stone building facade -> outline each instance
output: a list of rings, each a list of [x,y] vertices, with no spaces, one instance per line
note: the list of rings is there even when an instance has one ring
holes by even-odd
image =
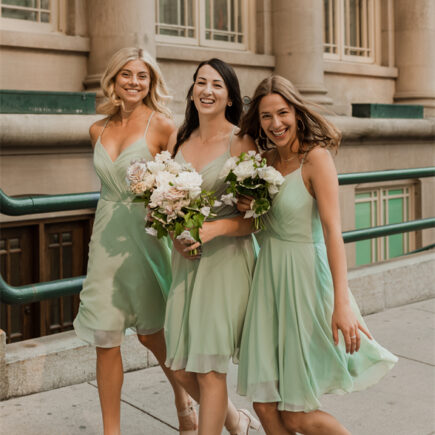
[[[177,123],[182,119],[186,93],[198,62],[211,57],[219,57],[233,65],[239,77],[243,95],[250,96],[260,80],[274,72],[290,79],[305,96],[324,106],[343,133],[343,145],[335,159],[338,173],[433,166],[435,127],[435,54],[432,45],[435,40],[435,0],[192,0],[2,0],[0,22],[1,90],[68,92],[96,92],[100,96],[99,81],[109,58],[117,49],[127,46],[141,46],[157,58],[173,96],[171,106]],[[99,190],[99,184],[92,167],[92,153],[86,130],[99,115],[43,115],[2,113],[0,117],[0,187],[9,195],[73,193]],[[1,241],[2,275],[15,285],[82,274],[86,264],[86,245],[92,223],[92,210],[15,217],[1,215],[2,234]],[[340,196],[343,230],[434,216],[433,178],[340,187]],[[67,302],[42,303],[36,307],[2,307],[2,313],[19,340],[38,325],[43,334],[67,328],[78,301],[69,298]],[[346,248],[350,267],[386,259],[434,242],[435,230],[350,244]],[[424,119],[364,119],[351,116],[353,103],[418,104],[424,106]],[[30,318],[26,327],[14,325],[12,309],[20,319]]]

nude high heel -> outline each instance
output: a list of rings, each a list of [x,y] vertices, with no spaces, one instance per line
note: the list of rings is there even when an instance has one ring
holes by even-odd
[[[244,409],[239,409],[239,421],[238,426],[236,432],[232,432],[231,435],[249,435],[249,429],[253,429],[257,431],[261,428],[261,424],[248,410]],[[246,418],[242,418],[243,415]]]

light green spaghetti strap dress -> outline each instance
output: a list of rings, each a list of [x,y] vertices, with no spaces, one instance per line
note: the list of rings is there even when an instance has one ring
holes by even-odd
[[[374,340],[370,340],[360,331],[361,345],[359,352],[351,354],[346,353],[342,335],[338,346],[334,345],[331,327],[334,299],[333,285],[316,201],[306,190],[300,168],[286,176],[283,184],[264,220],[265,229],[260,240],[261,247],[256,266],[241,344],[238,378],[238,393],[249,397],[253,402],[277,402],[280,411],[311,411],[320,407],[319,397],[325,393],[343,393],[361,390],[379,381],[396,363],[397,358]],[[351,306],[361,324],[365,324],[351,294]]]
[[[167,349],[166,365],[173,370],[184,369],[189,372],[204,373],[212,371],[227,373],[229,358],[237,359],[240,341],[251,284],[255,260],[253,241],[252,236],[234,237],[220,236],[204,244],[200,260],[190,260],[183,257],[174,249],[172,255],[172,264],[173,282],[168,296],[165,325],[165,334]],[[219,179],[219,174],[226,161],[230,156],[230,143],[227,151],[204,167],[200,172],[203,178],[203,189],[215,192],[218,199],[227,187],[223,179]],[[216,219],[223,219],[237,216],[239,212],[232,206],[222,205],[212,210],[217,213]],[[185,162],[181,149],[174,158],[181,163]]]
[[[101,195],[97,206],[89,250],[88,272],[80,296],[80,305],[78,314],[74,321],[74,328],[79,338],[98,347],[114,347],[120,345],[126,328],[135,328],[138,334],[147,335],[161,330],[164,324],[165,300],[171,281],[170,258],[170,249],[167,243],[147,234],[144,229],[145,209],[143,203],[133,203],[126,179],[126,171],[131,161],[140,159],[153,160],[147,144],[146,136],[151,119],[151,114],[143,137],[133,143],[121,153],[114,162],[110,158],[99,138],[95,146],[94,155],[94,167],[101,181]]]

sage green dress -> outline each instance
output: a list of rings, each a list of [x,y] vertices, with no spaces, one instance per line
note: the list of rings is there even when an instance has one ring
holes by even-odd
[[[133,143],[121,153],[116,160],[112,161],[101,142],[100,137],[96,143],[94,153],[94,167],[101,181],[101,195],[97,206],[89,250],[88,272],[80,296],[80,305],[78,314],[74,321],[74,328],[79,338],[98,347],[114,347],[120,345],[126,328],[134,328],[138,334],[147,335],[161,330],[164,324],[165,300],[171,281],[170,258],[170,249],[167,243],[147,234],[144,229],[145,209],[143,203],[133,203],[126,179],[127,168],[132,161],[140,159],[153,160],[146,141],[146,135],[151,118],[150,117],[143,137]]]
[[[165,334],[167,349],[166,365],[173,370],[184,369],[189,372],[204,373],[212,371],[227,373],[229,358],[237,359],[242,331],[255,262],[255,254],[252,236],[234,237],[220,236],[203,245],[202,254],[199,260],[186,259],[174,249],[172,253],[172,269],[173,279],[167,303],[165,326]],[[203,168],[200,172],[203,178],[203,189],[215,192],[218,199],[227,187],[223,179],[219,179],[219,174],[226,160],[230,157],[230,141],[228,150]],[[222,205],[213,209],[217,214],[216,219],[230,218],[239,215],[235,206]],[[181,163],[185,163],[181,149],[174,158]]]
[[[360,330],[361,342],[360,350],[352,354],[346,353],[341,331],[339,346],[334,345],[331,328],[334,299],[334,291],[319,214],[316,201],[306,190],[300,168],[286,176],[283,184],[264,220],[265,230],[260,239],[261,248],[257,262],[241,345],[238,378],[238,393],[249,396],[253,402],[277,402],[280,411],[311,411],[320,407],[319,397],[325,393],[343,393],[361,390],[379,381],[396,363],[397,358],[374,340],[369,340]],[[351,294],[351,306],[360,323],[365,325],[355,301]]]

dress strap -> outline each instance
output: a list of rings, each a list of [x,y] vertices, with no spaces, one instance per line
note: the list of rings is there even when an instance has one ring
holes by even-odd
[[[107,125],[111,118],[111,116],[109,116],[105,122],[103,126],[103,128],[99,136],[100,141],[102,136],[102,135]]]
[[[144,138],[146,138],[147,132],[152,118],[155,112],[156,111],[152,111],[152,112],[149,117],[148,120],[144,134]]]
[[[237,128],[237,126],[234,126],[231,132],[228,145],[228,151],[231,151],[231,145],[232,141],[235,131]]]
[[[300,167],[302,167],[307,156],[308,152],[307,150],[303,155],[301,162]]]

